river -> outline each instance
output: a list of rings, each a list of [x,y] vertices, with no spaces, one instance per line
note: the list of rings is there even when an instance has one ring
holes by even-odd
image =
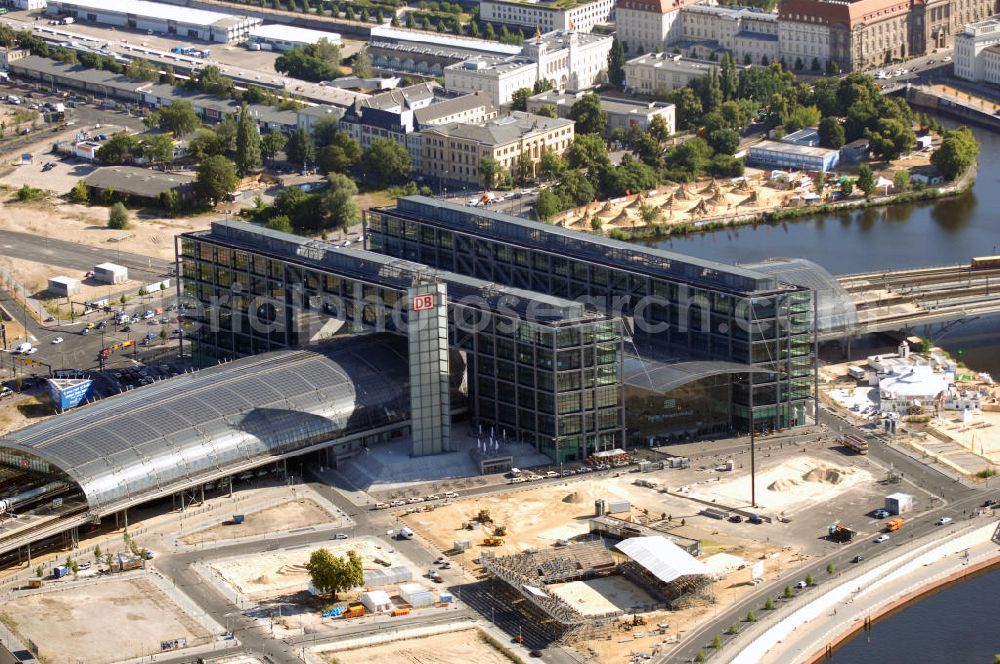
[[[733,263],[749,263],[775,257],[803,257],[814,261],[836,275],[883,270],[965,263],[973,256],[1000,255],[1000,170],[991,166],[1000,163],[1000,136],[983,129],[973,128],[980,145],[980,168],[973,188],[961,196],[942,200],[812,216],[773,225],[764,224],[660,241],[656,246],[696,256]],[[915,330],[957,355],[971,367],[1000,376],[1000,315],[972,320],[949,326]],[[875,341],[869,342],[872,352],[884,352],[887,348]]]
[[[997,604],[1000,593],[1000,567],[929,595],[874,625],[870,634],[861,633],[836,651],[832,660],[836,664],[989,664],[1000,651],[1000,629],[998,625]]]
[[[661,241],[656,246],[692,255],[733,263],[750,263],[773,257],[803,257],[814,261],[836,275],[874,271],[964,263],[974,256],[1000,255],[1000,167],[1000,135],[974,127],[980,150],[978,177],[972,189],[958,198],[808,217],[771,226],[761,225]],[[871,634],[859,634],[836,652],[833,661],[848,664],[937,664],[985,664],[1000,652],[1000,624],[997,609],[1000,596],[1000,570],[995,570],[932,595],[877,624]],[[1000,376],[1000,315],[915,330],[964,360],[970,367]],[[885,337],[873,336],[853,346],[852,357],[892,350]]]

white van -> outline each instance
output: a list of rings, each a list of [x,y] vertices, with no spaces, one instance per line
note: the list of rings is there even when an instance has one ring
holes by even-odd
[[[387,503],[381,502],[377,502],[374,507],[374,509],[379,510],[383,509],[387,509],[391,506]]]

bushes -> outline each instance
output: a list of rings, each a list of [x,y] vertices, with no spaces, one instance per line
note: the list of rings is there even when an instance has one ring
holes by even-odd
[[[35,188],[25,184],[17,192],[16,197],[19,202],[27,202],[43,200],[47,197],[48,193],[44,190],[39,188]]]
[[[109,210],[107,227],[116,230],[123,230],[129,227],[128,213],[124,205],[120,202],[115,202]]]

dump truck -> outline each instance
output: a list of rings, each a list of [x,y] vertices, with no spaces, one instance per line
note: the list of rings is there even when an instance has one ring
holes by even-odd
[[[503,546],[504,542],[503,538],[499,537],[488,537],[483,540],[483,546],[494,547]]]
[[[836,522],[828,527],[828,535],[833,541],[844,543],[849,542],[857,535],[857,531],[851,529],[845,526],[841,522]]]
[[[901,517],[896,517],[886,522],[886,532],[892,532],[898,530],[902,527],[904,523],[904,519]]]

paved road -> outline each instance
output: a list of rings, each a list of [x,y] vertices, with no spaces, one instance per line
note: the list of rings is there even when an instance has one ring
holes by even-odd
[[[772,597],[779,608],[782,604],[794,601],[799,594],[811,595],[821,591],[827,575],[826,568],[831,563],[839,569],[852,566],[856,556],[861,555],[867,561],[882,556],[891,555],[896,548],[906,546],[916,538],[941,528],[935,523],[940,516],[950,516],[956,521],[970,518],[970,514],[988,497],[997,498],[1000,494],[997,490],[972,488],[944,474],[873,438],[871,430],[863,430],[843,421],[824,409],[819,420],[833,429],[861,436],[870,441],[870,456],[887,467],[891,464],[904,474],[905,479],[938,496],[943,501],[926,514],[909,520],[903,530],[892,535],[889,542],[878,544],[871,536],[857,540],[813,561],[798,572],[795,578],[785,577],[766,582],[735,605],[721,612],[711,621],[687,635],[679,647],[667,653],[659,662],[693,662],[699,651],[709,652],[709,645],[716,635],[723,635],[724,641],[730,639],[723,634],[733,624],[740,624],[751,610],[760,615],[768,597]],[[784,587],[810,575],[817,581],[818,587],[794,591],[792,599],[785,599]]]
[[[0,234],[0,254],[30,261],[72,269],[80,274],[72,275],[81,278],[97,264],[104,262],[111,262],[128,267],[130,279],[151,280],[165,276],[173,263],[159,259],[119,250],[111,244],[106,247],[96,247],[59,239],[49,238],[25,232],[3,231]]]

